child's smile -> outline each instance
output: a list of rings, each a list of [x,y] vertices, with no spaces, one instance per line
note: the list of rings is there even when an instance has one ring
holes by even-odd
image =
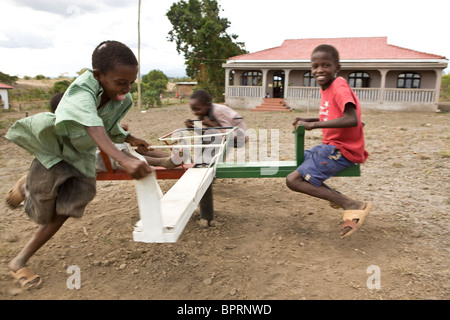
[[[112,70],[107,71],[105,75],[98,71],[94,74],[104,90],[104,95],[111,100],[116,101],[123,101],[126,97],[135,81],[138,70],[137,71],[137,66],[122,65],[118,65]]]
[[[336,73],[340,71],[340,64],[336,63],[330,54],[326,52],[319,51],[312,55],[311,60],[311,71],[318,84],[325,90],[331,82],[335,77]]]
[[[195,116],[202,118],[208,115],[208,114],[210,107],[209,105],[206,105],[200,102],[199,100],[195,99],[191,99],[190,102],[191,109]]]

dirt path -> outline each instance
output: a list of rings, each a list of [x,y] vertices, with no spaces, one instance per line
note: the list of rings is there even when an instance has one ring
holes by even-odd
[[[146,244],[132,242],[132,229],[139,217],[133,182],[98,182],[98,195],[80,220],[69,220],[58,234],[30,260],[30,266],[45,279],[43,287],[36,291],[22,291],[8,273],[8,263],[29,239],[37,227],[25,217],[23,209],[10,210],[0,203],[0,299],[273,299],[450,299],[449,267],[450,195],[450,114],[369,112],[363,113],[369,161],[362,167],[362,176],[355,178],[332,178],[329,185],[360,199],[374,201],[374,208],[361,230],[343,241],[339,237],[340,211],[330,208],[326,202],[290,192],[282,178],[266,179],[217,179],[214,183],[214,201],[216,218],[212,227],[205,227],[196,211],[176,244]],[[157,137],[181,126],[185,118],[192,117],[186,105],[149,110],[146,114],[133,109],[125,119],[134,134],[154,142]],[[3,197],[16,180],[27,171],[32,157],[5,139],[3,135],[13,120],[24,116],[18,112],[2,112],[0,122],[0,192]],[[280,160],[295,158],[291,121],[296,116],[305,116],[305,113],[256,113],[240,110],[250,129],[280,129]],[[81,273],[81,290],[68,290],[68,266],[77,265]],[[307,147],[320,143],[320,131],[307,133]],[[163,190],[168,190],[174,181],[159,181]],[[370,289],[379,273],[381,289]]]

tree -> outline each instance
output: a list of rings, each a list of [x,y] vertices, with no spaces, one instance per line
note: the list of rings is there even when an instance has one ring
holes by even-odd
[[[143,76],[141,86],[142,84],[142,101],[147,107],[156,105],[160,107],[161,103],[160,95],[167,90],[168,78],[162,71],[158,70],[151,70],[148,74]]]
[[[2,72],[0,72],[0,82],[7,84],[15,84],[15,83],[18,79],[18,77],[16,76],[11,76]]]
[[[166,91],[168,82],[168,78],[162,71],[158,70],[152,70],[146,75],[142,76],[142,81],[143,91],[155,91],[159,93],[157,94],[160,94]]]
[[[239,37],[234,34],[229,35],[226,31],[230,25],[229,19],[219,17],[220,7],[217,0],[181,0],[173,4],[170,9],[166,14],[173,27],[169,34],[168,40],[176,43],[177,52],[184,55],[187,67],[186,72],[189,77],[197,79],[198,87],[207,90],[217,100],[222,101],[225,84],[225,72],[222,65],[228,58],[245,53],[244,43],[234,41]]]
[[[53,91],[56,95],[56,93],[60,93],[65,92],[68,87],[70,86],[71,82],[72,81],[66,80],[62,80],[54,83],[53,87]]]
[[[442,76],[441,88],[441,92],[440,95],[441,101],[446,101],[450,100],[450,74],[448,74]]]
[[[147,109],[149,106],[153,106],[156,104],[157,106],[161,106],[162,102],[161,103],[160,95],[157,91],[151,90],[146,90],[148,91],[143,91],[142,97],[142,101],[143,103],[146,107]]]
[[[77,72],[78,76],[80,76],[85,72],[90,69],[88,68],[82,68],[81,70]]]

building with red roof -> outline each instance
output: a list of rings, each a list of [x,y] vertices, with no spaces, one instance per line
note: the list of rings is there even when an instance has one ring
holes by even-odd
[[[272,98],[270,102],[280,103],[291,109],[319,109],[320,90],[310,72],[310,59],[312,51],[319,45],[324,44],[333,45],[339,51],[341,68],[339,75],[345,78],[358,96],[363,107],[381,110],[399,110],[436,111],[438,104],[442,72],[448,65],[448,59],[440,55],[421,52],[388,44],[387,37],[360,37],[356,38],[329,38],[285,40],[281,46],[229,58],[224,66],[226,73],[226,90],[225,95],[226,103],[232,107],[252,109],[263,104],[266,97]]]
[[[6,84],[0,83],[0,107],[3,107],[3,109],[9,109],[9,101],[8,90],[13,89],[15,88],[11,86]]]

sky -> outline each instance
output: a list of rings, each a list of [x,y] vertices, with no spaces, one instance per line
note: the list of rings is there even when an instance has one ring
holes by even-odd
[[[229,20],[231,24],[227,32],[238,35],[237,41],[244,42],[247,51],[254,52],[279,46],[287,39],[353,37],[387,37],[390,44],[419,51],[441,55],[450,60],[450,45],[447,38],[450,31],[450,0],[364,0],[273,0],[218,0],[222,10],[220,16]],[[2,0],[0,6],[0,72],[21,77],[41,75],[49,77],[67,76],[75,77],[82,68],[91,68],[91,55],[96,46],[104,40],[118,40],[128,45],[138,56],[138,0]],[[185,77],[184,57],[177,53],[175,44],[168,41],[168,34],[172,26],[165,15],[175,0],[141,0],[141,74],[145,75],[152,70],[160,70],[170,77]],[[448,67],[444,73],[450,73]]]

